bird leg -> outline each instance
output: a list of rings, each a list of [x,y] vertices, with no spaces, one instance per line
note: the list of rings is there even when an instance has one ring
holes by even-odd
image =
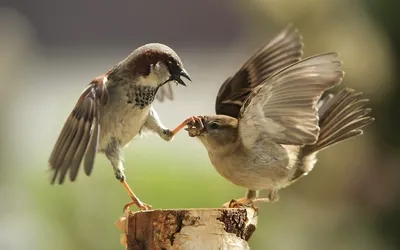
[[[165,127],[161,122],[156,112],[152,107],[149,113],[149,114],[149,115],[144,126],[146,128],[157,133],[160,137],[167,141],[170,141],[179,131],[183,129],[186,125],[193,126],[196,124],[201,124],[201,126],[203,125],[200,117],[194,116],[190,117],[177,126],[175,129],[171,130]]]
[[[129,203],[124,206],[124,213],[130,206],[135,205],[141,210],[150,210],[151,206],[140,201],[139,199],[133,192],[126,181],[126,178],[123,170],[124,170],[122,161],[123,157],[123,154],[117,144],[116,141],[112,141],[108,147],[105,151],[105,155],[110,161],[113,167],[115,176],[118,181],[120,181],[120,182],[131,198],[132,202]]]
[[[229,202],[224,203],[223,206],[225,208],[240,208],[248,206],[252,207],[254,210],[258,211],[258,207],[256,207],[253,201],[254,199],[258,197],[258,191],[257,191],[249,189],[246,192],[245,197],[237,199],[233,199]]]
[[[176,134],[186,126],[188,126],[187,125],[192,127],[193,126],[199,127],[199,129],[203,129],[204,127],[204,125],[202,121],[202,117],[200,116],[191,116],[185,120],[174,129],[171,133],[174,135]]]
[[[144,203],[135,195],[130,187],[126,181],[125,175],[123,174],[122,170],[118,169],[117,171],[116,169],[116,178],[120,181],[122,185],[129,195],[131,197],[132,201],[124,206],[123,210],[124,212],[130,207],[133,205],[135,205],[141,210],[151,210],[151,205]]]
[[[126,204],[123,208],[123,212],[126,212],[132,205],[136,205],[140,210],[151,210],[151,205],[144,203],[141,201],[139,199],[133,192],[127,183],[126,180],[122,180],[121,183],[130,196],[133,201]]]
[[[233,199],[229,202],[223,204],[224,209],[225,208],[238,208],[251,206],[254,210],[258,211],[258,207],[254,205],[256,204],[254,203],[265,203],[263,202],[273,203],[279,200],[279,198],[276,190],[272,190],[266,198],[258,198],[258,191],[248,189],[246,193],[245,197],[237,199]]]

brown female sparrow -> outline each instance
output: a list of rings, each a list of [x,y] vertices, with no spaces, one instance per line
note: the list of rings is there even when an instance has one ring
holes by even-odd
[[[327,90],[339,84],[344,74],[340,69],[342,62],[338,60],[336,53],[327,53],[300,60],[301,51],[300,40],[290,28],[285,30],[252,57],[245,64],[233,78],[229,78],[220,88],[216,101],[216,115],[191,117],[192,123],[187,122],[189,135],[198,138],[205,147],[213,165],[220,174],[234,184],[248,189],[245,197],[230,202],[229,207],[241,206],[258,202],[272,202],[278,200],[278,190],[291,184],[312,170],[316,162],[316,156],[319,151],[339,142],[362,134],[361,128],[373,122],[374,118],[366,116],[371,111],[363,106],[369,100],[361,98],[361,94],[349,89],[344,89],[334,96],[329,95],[321,100],[321,95]],[[257,198],[260,190],[269,190],[268,198]]]
[[[90,176],[93,168],[96,153],[103,153],[112,164],[116,178],[121,182],[133,200],[129,205],[135,204],[141,209],[150,209],[151,206],[140,201],[134,194],[126,182],[123,165],[123,157],[122,150],[135,136],[144,131],[153,131],[166,141],[171,140],[178,130],[170,130],[163,125],[152,105],[155,98],[162,99],[167,98],[172,99],[170,82],[174,81],[182,85],[186,86],[181,77],[191,80],[184,68],[180,58],[172,49],[162,44],[153,43],[145,45],[136,49],[126,58],[104,74],[95,78],[83,92],[77,102],[72,112],[69,116],[56,142],[49,160],[49,165],[53,175],[51,182],[62,184],[68,173],[71,181],[75,181],[82,161],[85,174]]]

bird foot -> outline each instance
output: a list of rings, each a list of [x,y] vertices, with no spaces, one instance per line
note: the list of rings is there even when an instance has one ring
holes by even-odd
[[[204,126],[202,122],[202,117],[200,116],[191,116],[185,120],[180,124],[173,130],[172,131],[172,136],[176,135],[178,132],[186,126],[192,127],[195,126],[199,126],[200,128],[204,128]]]
[[[265,202],[272,203],[276,201],[269,198],[255,198],[257,197],[252,198],[242,197],[244,198],[234,199],[233,199],[229,202],[224,203],[223,206],[225,208],[243,208],[250,207],[257,211],[260,209],[254,204],[257,203],[263,203]]]
[[[151,205],[146,204],[142,202],[136,198],[134,199],[132,196],[133,201],[125,205],[123,209],[123,215],[115,222],[115,226],[123,233],[120,236],[120,243],[126,250],[127,248],[127,231],[128,233],[127,227],[127,223],[129,215],[129,208],[133,205],[134,205],[138,206],[141,211],[151,210]]]
[[[152,206],[148,204],[142,202],[136,198],[132,197],[132,199],[133,201],[126,204],[123,208],[123,212],[126,213],[129,209],[131,206],[136,205],[139,209],[141,211],[147,211],[152,209]]]
[[[204,131],[204,130],[203,117],[201,116],[193,116],[187,119],[191,119],[191,121],[186,123],[187,127],[185,130],[188,131],[189,136],[192,137],[200,136]]]
[[[255,205],[254,200],[255,199],[251,199],[244,197],[243,198],[237,199],[233,199],[229,202],[224,203],[222,207],[225,208],[243,208],[250,207],[257,211],[259,210],[257,206]]]
[[[152,209],[151,205],[141,202],[138,197],[136,197],[131,189],[125,180],[121,181],[121,183],[126,190],[130,196],[132,200],[133,201],[129,203],[124,206],[123,211],[126,212],[131,206],[136,205],[141,211],[150,210]]]

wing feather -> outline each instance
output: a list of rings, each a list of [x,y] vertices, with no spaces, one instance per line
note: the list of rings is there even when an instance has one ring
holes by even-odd
[[[81,134],[81,138],[78,141],[77,145],[71,146],[71,148],[76,148],[76,149],[72,158],[69,169],[70,179],[71,181],[75,181],[76,177],[77,177],[78,171],[86,150],[88,149],[88,146],[91,134],[91,130],[95,121],[94,115],[96,103],[92,101],[90,103],[90,111],[88,112],[87,117],[80,118],[84,121],[80,123],[80,127],[78,128]]]
[[[260,135],[262,133],[269,137],[273,141],[280,144],[295,145],[302,145],[315,143],[318,137],[319,129],[318,124],[317,103],[323,92],[339,84],[344,74],[340,69],[342,63],[337,59],[338,55],[335,53],[327,53],[305,59],[290,66],[274,74],[262,84],[255,88],[246,100],[240,111],[239,121],[239,131],[244,144],[250,147]]]
[[[87,149],[84,161],[84,170],[87,176],[90,176],[91,173],[94,165],[95,156],[97,152],[98,148],[99,139],[100,125],[99,126],[100,113],[99,109],[96,105],[95,107],[95,111],[96,115],[94,119],[93,125],[91,131],[91,136],[88,148]]]
[[[242,67],[233,77],[229,77],[221,86],[217,95],[215,107],[216,113],[226,115],[237,118],[241,107],[253,89],[263,82],[275,72],[292,64],[300,60],[303,52],[302,38],[297,29],[295,29],[291,24],[271,40],[263,47],[258,50]]]
[[[97,151],[99,132],[99,107],[106,104],[108,100],[108,93],[103,79],[99,77],[92,81],[82,94],[70,115],[65,123],[52,152],[49,161],[50,168],[53,172],[53,176],[51,182],[53,184],[58,180],[59,185],[63,183],[68,172],[71,181],[75,181],[82,161],[86,152],[85,167],[86,174],[90,173],[94,163],[94,156]]]

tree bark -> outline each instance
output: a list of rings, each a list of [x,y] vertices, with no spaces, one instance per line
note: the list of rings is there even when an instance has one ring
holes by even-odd
[[[178,250],[229,249],[237,249],[241,250],[250,249],[247,242],[256,228],[257,220],[257,213],[251,208],[218,208],[214,209],[193,209],[171,210],[156,210],[137,212],[129,212],[117,222],[117,226],[123,231],[121,242],[128,250],[140,250],[144,249],[165,250]]]

